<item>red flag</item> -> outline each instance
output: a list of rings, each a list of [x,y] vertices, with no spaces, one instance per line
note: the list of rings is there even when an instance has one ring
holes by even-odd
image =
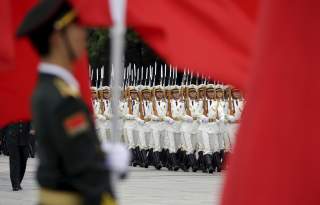
[[[2,0],[0,3],[0,20],[1,18],[0,25],[0,31],[1,35],[0,42],[0,70],[3,69],[7,68],[12,65],[14,57],[14,48],[13,50],[14,44],[14,40],[12,35],[10,35],[13,28],[12,27],[10,3],[10,0]]]
[[[5,69],[0,71],[0,121],[0,127],[4,126],[6,123],[18,120],[30,120],[30,115],[29,103],[31,95],[36,79],[36,67],[38,59],[31,46],[27,40],[23,39],[15,40],[15,32],[27,11],[37,2],[34,0],[27,1],[11,1],[7,8],[2,8],[8,11],[12,15],[8,17],[12,23],[12,29],[4,32],[13,39],[12,45],[5,45],[3,49],[8,50],[13,50],[15,53],[15,57],[12,64]]]
[[[108,0],[96,0],[92,1],[88,0],[69,0],[72,4],[75,9],[78,13],[79,14],[80,22],[84,25],[91,27],[105,27],[111,25],[111,16],[110,16]]]
[[[134,28],[149,45],[171,64],[177,65],[181,68],[185,67],[189,67],[210,76],[243,88],[246,81],[251,54],[251,42],[253,38],[254,26],[252,19],[254,17],[249,18],[244,9],[240,8],[231,1],[220,1],[202,0],[201,3],[193,0],[182,0],[178,1],[166,0],[155,0],[151,1],[137,0],[128,1],[128,24]]]
[[[91,99],[90,83],[89,77],[88,58],[87,54],[86,54],[76,62],[74,66],[76,67],[75,72],[74,74],[79,83],[80,87],[80,91],[82,96],[82,98],[86,103],[91,111],[93,111]]]
[[[19,120],[31,120],[30,103],[31,97],[37,78],[37,66],[39,59],[36,53],[32,48],[28,40],[15,38],[15,32],[26,14],[37,1],[33,0],[24,1],[12,0],[10,7],[0,9],[9,10],[13,16],[7,17],[13,21],[13,29],[4,31],[14,40],[12,44],[13,45],[7,44],[0,45],[0,52],[4,50],[13,50],[15,53],[15,57],[12,65],[4,70],[0,70],[0,127],[4,126],[9,123]],[[102,21],[104,26],[109,22],[106,13],[102,14],[100,7],[93,7],[97,4],[88,5],[89,0],[77,0],[82,3],[76,4],[76,8],[84,25],[97,26],[102,26]],[[91,110],[91,97],[89,88],[88,65],[87,55],[84,55],[76,64],[75,75],[79,82],[82,96],[88,105]],[[93,12],[92,18],[84,13],[84,7],[89,11]],[[71,2],[75,3],[78,1],[74,0]],[[105,2],[105,9],[107,4]]]
[[[246,15],[252,22],[256,22],[257,16],[259,12],[258,9],[258,5],[259,1],[257,0],[232,0]]]
[[[320,67],[319,52],[320,44],[319,11],[320,1],[300,1],[270,0],[262,2],[258,25],[258,33],[254,67],[250,76],[250,86],[247,93],[248,101],[242,124],[233,156],[231,158],[230,169],[228,173],[223,198],[223,205],[299,205],[303,204],[310,205],[320,205],[319,187],[320,179],[320,163],[319,150],[320,140],[319,111]]]

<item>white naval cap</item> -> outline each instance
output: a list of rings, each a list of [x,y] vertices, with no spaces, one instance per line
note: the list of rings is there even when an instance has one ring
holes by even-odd
[[[224,85],[219,84],[215,86],[215,89],[218,90],[224,90],[224,88],[225,90]]]
[[[177,85],[173,85],[171,86],[170,86],[169,90],[173,90],[171,91],[176,90],[180,90],[181,87]]]
[[[142,92],[151,91],[152,90],[150,86],[144,86],[142,87],[141,87],[140,91]]]
[[[212,84],[208,84],[206,87],[207,91],[212,90],[214,90],[216,87],[216,85]]]
[[[201,84],[199,85],[198,86],[198,90],[201,90],[206,89],[207,86],[205,84]]]
[[[98,89],[96,87],[92,86],[91,85],[90,89],[92,92],[96,92]]]
[[[110,92],[110,87],[108,86],[104,86],[100,88],[100,89],[104,91],[105,90],[109,90]]]
[[[138,92],[138,88],[137,90],[136,86],[129,86],[128,88],[130,92]]]
[[[197,91],[197,86],[193,84],[192,84],[188,86],[187,87],[188,90],[193,90]]]
[[[154,90],[157,91],[163,91],[164,89],[164,87],[160,85],[158,85],[154,87]]]

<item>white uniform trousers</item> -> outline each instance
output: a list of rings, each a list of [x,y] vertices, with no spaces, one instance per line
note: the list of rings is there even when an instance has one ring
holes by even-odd
[[[230,140],[231,144],[232,147],[235,143],[237,134],[240,124],[241,123],[229,123],[227,126]]]
[[[96,119],[95,124],[96,122],[96,129],[98,136],[99,139],[101,143],[103,143],[107,142],[106,132],[105,125],[106,120],[100,119]]]
[[[175,153],[180,146],[181,145],[183,144],[183,141],[181,133],[181,122],[175,121],[171,124],[167,123],[165,123],[167,129],[167,133],[165,136],[164,142],[164,146],[162,146],[166,149],[169,149],[169,153]]]
[[[181,127],[182,137],[183,135],[184,145],[183,143],[186,152],[188,153],[186,154],[191,154],[195,150],[195,146],[198,140],[198,129],[199,125],[197,121],[192,121],[194,122],[183,122]]]
[[[145,122],[144,124],[139,126],[139,145],[141,149],[148,149],[153,148],[152,143],[153,145],[152,132],[152,122]]]
[[[164,124],[164,122],[157,121],[153,121],[152,123],[151,121],[152,137],[152,141],[151,145],[153,149],[154,152],[158,152],[161,151],[160,138],[162,137],[164,138],[163,134],[165,133]]]
[[[218,136],[219,140],[220,150],[224,150],[222,149],[229,151],[231,150],[231,143],[228,132],[227,128],[227,124],[225,122],[221,121],[219,121],[218,123],[217,121],[219,128],[219,132]]]
[[[219,129],[217,123],[213,122],[209,122],[207,123],[202,123],[199,128],[200,147],[200,151],[203,151],[205,155],[206,154],[209,154],[220,151],[219,136],[218,137]]]
[[[106,138],[107,141],[111,141],[111,133],[112,135],[111,130],[111,120],[106,120],[103,125]]]
[[[137,140],[135,140],[135,131],[137,128],[137,122],[134,120],[126,120],[124,124],[124,126],[127,144],[128,144],[128,148],[130,149],[134,148],[138,146]]]

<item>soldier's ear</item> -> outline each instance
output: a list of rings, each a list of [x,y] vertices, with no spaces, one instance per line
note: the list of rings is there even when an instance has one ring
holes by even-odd
[[[58,32],[53,32],[49,38],[49,49],[51,49],[55,48],[60,47],[63,42],[62,41],[61,34],[60,36]]]

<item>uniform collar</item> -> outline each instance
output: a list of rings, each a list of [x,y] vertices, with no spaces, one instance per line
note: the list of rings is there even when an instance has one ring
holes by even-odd
[[[53,75],[61,79],[71,87],[79,91],[79,84],[78,82],[72,74],[72,73],[62,67],[55,64],[41,62],[39,65],[39,72],[43,74],[48,74]]]

